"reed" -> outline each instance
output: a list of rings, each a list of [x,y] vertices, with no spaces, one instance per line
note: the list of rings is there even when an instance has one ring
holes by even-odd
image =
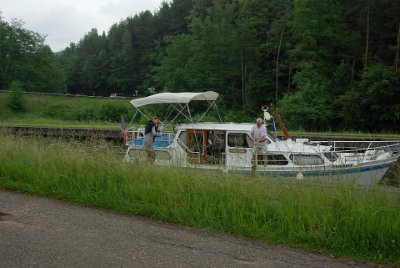
[[[400,192],[396,189],[384,187],[376,188],[361,188],[343,183],[326,183],[290,181],[283,181],[223,174],[205,174],[204,171],[122,163],[122,150],[103,142],[83,143],[50,139],[17,137],[0,134],[0,187],[52,197],[92,206],[112,209],[116,211],[149,217],[154,219],[278,243],[305,248],[315,251],[393,264],[400,267]]]

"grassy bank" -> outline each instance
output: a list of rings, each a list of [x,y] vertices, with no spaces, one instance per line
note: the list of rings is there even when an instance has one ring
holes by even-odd
[[[26,112],[14,112],[7,106],[11,93],[0,93],[0,124],[7,125],[17,125],[48,126],[55,127],[68,125],[81,126],[86,126],[91,127],[95,125],[101,125],[110,126],[118,128],[119,126],[120,114],[128,117],[132,116],[134,111],[128,99],[98,98],[80,97],[55,96],[35,95],[24,94],[23,98],[25,102]]]
[[[390,191],[374,188],[357,188],[344,184],[330,184],[272,180],[233,176],[218,174],[205,176],[201,171],[162,167],[146,166],[138,166],[122,163],[121,149],[111,147],[106,143],[83,143],[34,138],[28,139],[0,134],[0,187],[48,196],[88,205],[107,208],[126,213],[141,215],[164,221],[224,232],[246,237],[261,239],[266,241],[298,246],[321,252],[327,252],[341,256],[350,256],[362,259],[390,263],[400,266],[400,195],[398,191]]]

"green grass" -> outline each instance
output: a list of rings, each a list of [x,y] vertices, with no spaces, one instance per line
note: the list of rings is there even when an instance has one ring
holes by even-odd
[[[357,188],[348,184],[334,183],[330,184],[292,181],[281,181],[222,174],[206,175],[203,171],[122,163],[122,150],[102,142],[83,143],[41,138],[26,138],[0,134],[0,187],[52,197],[92,206],[106,208],[174,223],[304,248],[319,252],[393,264],[400,267],[400,192],[391,188]],[[400,167],[396,172],[400,177]]]
[[[121,129],[120,123],[109,122],[89,121],[79,121],[65,120],[46,118],[29,118],[25,117],[25,118],[11,118],[4,120],[0,120],[0,125],[5,126],[20,126],[43,127],[67,128],[89,128],[110,129]]]
[[[135,112],[128,99],[96,98],[82,97],[49,96],[39,95],[32,95],[24,94],[23,96],[26,101],[27,112],[19,113],[11,111],[7,105],[8,98],[10,97],[10,93],[0,93],[0,125],[7,125],[41,126],[58,127],[96,127],[119,128],[119,112],[128,113],[129,117]],[[113,110],[110,108],[118,108],[119,110]]]

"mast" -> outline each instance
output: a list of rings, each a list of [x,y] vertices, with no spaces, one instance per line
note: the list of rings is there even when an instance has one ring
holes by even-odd
[[[289,134],[284,125],[274,105],[274,104],[270,103],[272,104],[270,105],[273,113],[277,121],[279,126],[281,129],[284,135],[286,140],[290,139],[290,138]]]

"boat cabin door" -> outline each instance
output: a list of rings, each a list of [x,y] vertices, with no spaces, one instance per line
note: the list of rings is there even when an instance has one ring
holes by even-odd
[[[189,163],[194,164],[199,164],[206,163],[206,156],[207,158],[206,149],[206,143],[207,131],[205,130],[198,130],[188,129],[186,133],[187,133],[186,142],[187,140],[187,146],[189,150],[188,155],[188,159]]]
[[[226,161],[226,165],[228,168],[233,170],[237,168],[250,167],[252,166],[251,162],[253,153],[253,146],[252,141],[248,133],[233,132],[229,132],[227,135]]]

